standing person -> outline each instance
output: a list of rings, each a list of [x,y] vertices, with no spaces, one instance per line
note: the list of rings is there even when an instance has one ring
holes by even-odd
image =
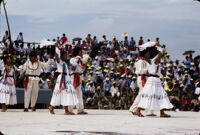
[[[0,102],[2,105],[2,111],[0,112],[6,112],[7,108],[7,105],[13,105],[17,104],[16,92],[15,83],[16,83],[15,76],[16,67],[12,65],[12,60],[10,55],[6,54],[5,58],[4,56],[4,61],[1,62],[0,68],[1,72],[0,79]]]
[[[60,106],[60,105],[64,106],[65,111],[65,115],[74,115],[74,113],[69,111],[68,108],[68,106],[73,106],[77,105],[78,101],[75,90],[72,84],[71,79],[69,75],[69,72],[67,64],[68,61],[67,56],[67,52],[62,52],[61,56],[61,60],[60,57],[60,51],[57,46],[56,49],[56,56],[55,54],[56,62],[57,66],[59,75],[57,78],[56,84],[55,86],[51,100],[49,109],[51,114],[55,114],[54,111],[54,107],[56,106]]]
[[[46,62],[42,62],[37,59],[37,55],[35,51],[32,51],[30,54],[30,60],[27,60],[24,65],[20,66],[20,67],[25,74],[26,78],[25,76],[24,87],[25,91],[24,106],[24,112],[28,112],[28,111],[30,100],[31,97],[31,105],[32,111],[36,111],[35,107],[38,95],[38,91],[39,87],[38,84],[40,80],[39,76],[43,70],[44,69],[48,67],[49,67],[52,62],[52,60],[50,59]]]
[[[89,58],[88,55],[82,56],[82,48],[77,46],[76,46],[73,51],[73,58],[71,58],[70,62],[72,66],[72,77],[71,75],[72,79],[73,85],[75,89],[78,99],[78,104],[76,106],[78,114],[86,114],[88,113],[84,111],[83,96],[81,88],[82,84],[83,77],[82,76],[85,66],[84,64],[88,61]],[[74,111],[73,110],[73,107],[68,107],[70,108],[70,112]]]
[[[138,42],[138,46],[140,46],[144,44],[143,37],[141,36]]]
[[[164,109],[169,109],[173,108],[173,106],[170,102],[168,98],[167,94],[162,86],[162,83],[160,79],[161,71],[160,65],[159,64],[162,57],[162,49],[159,47],[157,47],[159,51],[157,55],[157,49],[152,49],[151,52],[155,57],[151,60],[151,63],[149,67],[148,68],[148,72],[149,76],[145,85],[142,91],[141,96],[140,103],[139,101],[138,107],[150,110],[160,110],[160,117],[170,117],[170,115],[166,114],[164,111]]]
[[[5,45],[5,43],[9,43],[10,35],[9,37],[9,33],[6,29],[5,34],[3,37],[2,41]]]
[[[24,39],[23,38],[23,33],[21,31],[17,37],[17,40],[15,40],[19,43],[23,43]]]
[[[137,86],[139,87],[139,91],[137,96],[134,101],[134,102],[130,108],[129,111],[132,112],[133,115],[136,115],[140,117],[144,117],[143,116],[140,111],[141,109],[138,108],[138,105],[140,101],[141,97],[142,90],[146,82],[148,70],[149,63],[148,63],[150,56],[149,47],[144,45],[143,45],[140,46],[140,58],[135,64],[136,71],[135,72],[137,75]],[[151,112],[148,112],[147,116],[156,116],[156,115],[152,113],[154,112],[149,111]]]
[[[61,41],[63,45],[67,40],[68,42],[68,40],[65,33],[63,33],[63,37],[62,35],[61,40]]]

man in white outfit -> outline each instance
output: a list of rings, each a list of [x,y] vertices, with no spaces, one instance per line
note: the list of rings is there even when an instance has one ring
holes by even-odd
[[[88,113],[84,111],[83,96],[81,86],[82,88],[82,83],[83,77],[82,75],[85,68],[85,65],[84,64],[88,61],[89,57],[90,56],[86,55],[82,56],[82,48],[77,46],[77,47],[74,48],[73,53],[73,58],[70,59],[70,64],[72,65],[71,76],[73,84],[74,87],[77,94],[78,102],[77,106],[76,104],[77,112],[79,114],[86,114]],[[69,107],[69,111],[72,112],[74,107]]]
[[[39,76],[43,70],[42,69],[49,67],[52,61],[53,60],[49,59],[48,62],[42,62],[38,60],[37,59],[37,55],[34,51],[30,53],[30,60],[27,60],[24,65],[20,66],[20,67],[25,74],[26,77],[24,83],[25,94],[24,99],[24,112],[28,112],[28,110],[30,102],[30,97],[31,99],[31,105],[32,111],[34,111],[36,110],[35,107],[38,95],[38,91],[39,87],[38,84],[40,80]]]
[[[134,101],[134,102],[130,108],[129,111],[132,112],[133,115],[138,115],[139,117],[143,117],[143,115],[141,113],[139,108],[138,107],[139,102],[141,98],[141,96],[142,90],[145,84],[147,79],[148,69],[148,65],[149,65],[148,61],[150,57],[150,54],[148,50],[148,46],[145,46],[141,45],[140,48],[140,58],[135,64],[135,70],[136,68],[135,72],[137,75],[137,84],[139,88],[139,91],[137,96]],[[147,112],[147,116],[155,116],[157,115],[153,114],[153,111],[146,110]]]

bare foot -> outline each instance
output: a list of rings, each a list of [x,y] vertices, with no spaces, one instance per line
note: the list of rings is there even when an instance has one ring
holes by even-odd
[[[56,114],[55,113],[53,107],[49,106],[49,110],[52,115]]]
[[[139,117],[144,117],[141,112],[134,112],[136,116],[137,115]]]
[[[2,109],[1,112],[6,112],[7,109]]]

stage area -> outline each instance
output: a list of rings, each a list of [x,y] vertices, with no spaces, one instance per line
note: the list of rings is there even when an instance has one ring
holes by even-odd
[[[5,113],[0,112],[0,130],[3,134],[8,135],[200,135],[200,112],[166,112],[173,116],[170,118],[164,118],[154,117],[156,118],[146,117],[142,118],[134,116],[127,111],[115,110],[85,110],[90,114],[86,115],[79,115],[69,116],[63,115],[65,110],[59,109],[55,110],[56,115],[52,115],[45,109],[41,110],[37,110],[37,112],[31,112],[25,113],[22,109],[16,110],[10,110]],[[155,113],[159,115],[159,111]]]

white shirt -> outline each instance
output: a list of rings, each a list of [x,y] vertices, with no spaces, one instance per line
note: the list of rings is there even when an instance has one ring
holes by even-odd
[[[27,60],[25,64],[21,66],[20,67],[21,71],[25,72],[26,75],[35,75],[39,76],[43,70],[44,69],[48,67],[49,67],[52,62],[52,60],[50,59],[46,62],[44,62],[38,61],[33,64],[32,64],[30,60]],[[39,81],[41,79],[38,77],[29,77],[30,80],[35,80]]]
[[[83,73],[85,65],[84,67],[85,62],[86,64],[89,58],[87,55],[84,55],[82,59],[80,56],[76,56],[76,57],[70,59],[70,65],[71,63],[74,68],[75,69],[71,71],[74,73]],[[79,58],[82,62],[83,63],[79,62],[78,64]]]
[[[132,90],[133,91],[135,91],[135,89],[137,86],[136,82],[132,81],[130,87]]]
[[[45,89],[49,89],[48,82],[47,78],[46,80],[41,79],[40,81],[42,82],[39,84],[40,88]]]
[[[147,61],[143,60],[138,60],[135,64],[135,68],[136,68],[135,72],[137,75],[142,74],[140,75],[144,74],[147,74],[148,68],[149,63]],[[137,83],[140,84],[142,82],[141,77],[142,76],[138,76],[137,79]]]
[[[2,54],[4,50],[5,46],[2,44],[0,44],[0,54]]]
[[[118,87],[116,87],[112,86],[110,91],[113,98],[114,96],[115,95],[119,92]]]

